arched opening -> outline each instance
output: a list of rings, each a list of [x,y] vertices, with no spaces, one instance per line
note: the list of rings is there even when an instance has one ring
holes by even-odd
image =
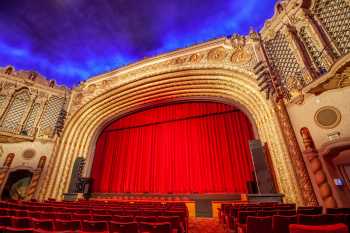
[[[73,163],[77,157],[87,158],[84,175],[89,177],[94,154],[96,141],[103,129],[113,120],[144,106],[151,106],[157,103],[166,103],[180,99],[190,99],[223,100],[228,103],[238,103],[245,111],[256,127],[256,131],[261,141],[268,144],[270,151],[273,166],[277,179],[279,191],[285,194],[285,201],[302,203],[300,192],[278,121],[272,104],[265,100],[265,96],[259,91],[252,73],[234,68],[222,68],[215,64],[210,68],[201,66],[191,69],[187,68],[171,67],[158,73],[141,73],[137,75],[129,75],[120,79],[112,72],[83,84],[87,87],[93,85],[97,88],[93,94],[86,97],[79,106],[72,106],[74,110],[67,123],[63,134],[53,153],[54,157],[50,161],[48,166],[52,168],[44,179],[44,184],[40,192],[40,198],[52,197],[60,199],[62,194],[68,190]],[[104,88],[105,83],[109,85]],[[77,92],[77,96],[82,95]]]
[[[19,169],[9,173],[8,177],[1,196],[2,200],[11,200],[9,199],[17,200],[21,200],[25,199],[26,195],[26,191],[31,181],[33,174],[30,170],[26,169]]]
[[[200,101],[187,101],[160,105],[138,111],[117,119],[104,128],[97,141],[91,176],[94,180],[92,191],[106,193],[238,193],[247,193],[247,184],[253,181],[253,167],[248,142],[254,138],[253,126],[247,116],[238,108],[234,106],[216,102]]]

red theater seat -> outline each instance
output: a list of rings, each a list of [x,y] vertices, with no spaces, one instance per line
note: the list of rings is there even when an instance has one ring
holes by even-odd
[[[313,226],[296,224],[292,224],[289,226],[290,232],[291,233],[349,233],[348,230],[347,226],[344,224],[335,224],[331,225]]]
[[[109,228],[110,232],[121,233],[139,233],[138,230],[138,223],[134,222],[130,222],[126,223],[120,222],[110,221],[109,224]]]
[[[51,219],[33,219],[33,224],[35,229],[39,229],[48,231],[52,231],[54,229],[53,226],[53,220]]]
[[[110,215],[92,215],[92,219],[96,221],[110,221],[112,220],[112,216]]]
[[[140,221],[139,226],[140,233],[171,233],[171,227],[170,223],[151,223],[141,222]]]
[[[247,228],[246,232],[249,233],[271,233],[272,231],[272,217],[270,216],[261,217],[255,216],[248,216],[247,219]]]
[[[81,224],[80,220],[55,220],[54,223],[54,230],[57,231],[76,231],[81,229]]]
[[[289,231],[289,225],[291,224],[295,224],[297,223],[297,219],[296,215],[292,216],[288,216],[276,215],[274,216],[273,217],[272,225],[273,227],[273,233],[288,233]]]
[[[298,207],[297,212],[297,214],[312,215],[322,214],[323,208],[321,207]]]
[[[33,228],[33,222],[32,218],[28,217],[16,217],[12,216],[11,219],[11,226],[15,228]]]
[[[128,222],[132,222],[134,221],[134,217],[132,216],[122,216],[116,215],[112,217],[112,220],[116,222],[124,222],[124,223]]]
[[[87,232],[107,232],[108,230],[108,223],[105,221],[82,221],[82,231]]]
[[[11,220],[11,216],[0,216],[0,226],[2,226],[7,227],[12,225]]]
[[[307,215],[302,214],[298,214],[297,217],[297,222],[298,224],[307,225],[322,225],[327,224],[327,221],[325,215],[320,215],[322,214],[316,215],[311,215],[305,214]]]
[[[28,229],[24,228],[18,228],[10,227],[6,227],[3,232],[6,233],[14,233],[18,232],[23,233],[32,233],[33,231],[33,229],[31,228]]]

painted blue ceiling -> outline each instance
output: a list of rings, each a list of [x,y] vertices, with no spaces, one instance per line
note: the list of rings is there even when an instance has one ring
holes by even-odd
[[[94,75],[102,73],[141,59],[213,39],[218,37],[230,35],[234,33],[247,34],[251,25],[258,31],[263,25],[265,20],[273,16],[274,0],[150,0],[77,0],[12,0],[10,1],[1,1],[0,12],[0,66],[14,65],[16,69],[33,70],[38,72],[50,79],[55,79],[58,83],[72,86]]]

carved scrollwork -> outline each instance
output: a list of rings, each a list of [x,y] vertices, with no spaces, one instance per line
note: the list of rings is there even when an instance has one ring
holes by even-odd
[[[217,48],[213,49],[208,52],[208,61],[223,61],[227,55],[226,50],[222,47]]]

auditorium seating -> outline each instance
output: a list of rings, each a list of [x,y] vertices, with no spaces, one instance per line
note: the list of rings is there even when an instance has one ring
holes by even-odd
[[[102,232],[135,233],[188,233],[188,211],[186,205],[182,203],[140,202],[115,202],[93,201],[64,202],[58,202],[51,200],[42,203],[26,201],[18,202],[12,202],[0,201],[0,232],[58,232]]]
[[[222,204],[219,209],[219,214],[220,222],[232,231],[239,233],[265,233],[269,232],[274,233],[289,233],[289,225],[294,224],[305,226],[315,226],[317,230],[320,225],[322,230],[322,226],[327,226],[326,228],[333,229],[331,226],[338,223],[343,223],[348,229],[350,226],[350,219],[349,208],[338,208],[326,209],[326,213],[324,215],[322,207],[300,207],[296,208],[295,204],[262,203],[257,203],[253,204],[249,203],[239,203],[235,204]]]

